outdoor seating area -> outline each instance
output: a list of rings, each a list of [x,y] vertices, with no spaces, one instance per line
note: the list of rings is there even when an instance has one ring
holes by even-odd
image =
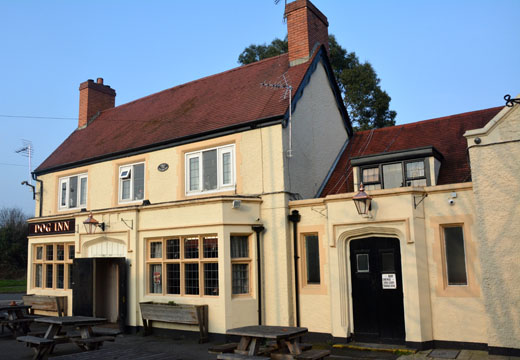
[[[288,360],[293,359],[299,359],[316,360],[323,359],[330,355],[330,351],[326,350],[312,349],[312,345],[300,343],[300,338],[308,332],[308,328],[298,327],[266,326],[248,326],[230,329],[225,333],[228,335],[241,336],[240,343],[230,343],[217,346],[210,348],[209,351],[213,353],[217,353],[217,359],[225,360],[240,359],[249,359],[253,360],[268,359]]]
[[[16,305],[14,304],[12,305],[0,307],[0,314],[3,314],[0,318],[0,324],[2,328],[2,333],[5,328],[9,329],[14,336],[26,335],[30,330],[30,325],[34,320],[34,318],[28,316],[28,309],[31,307],[28,305]]]

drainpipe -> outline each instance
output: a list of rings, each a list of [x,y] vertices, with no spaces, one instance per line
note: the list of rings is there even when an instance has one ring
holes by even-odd
[[[288,220],[293,223],[293,242],[294,264],[294,271],[295,293],[296,317],[296,326],[299,327],[300,325],[300,312],[299,299],[298,262],[299,258],[297,250],[298,242],[298,228],[297,224],[301,221],[301,216],[297,210],[293,210],[289,216],[288,214]]]
[[[260,249],[260,235],[265,229],[263,225],[252,225],[252,230],[256,232],[256,240],[257,262],[257,286],[258,308],[258,325],[262,325],[262,304],[261,300],[262,296],[261,289],[261,272]]]
[[[42,215],[43,194],[43,181],[36,178],[38,177],[33,173],[32,172],[32,177],[35,181],[39,182],[40,186],[39,191],[39,217],[43,216]]]

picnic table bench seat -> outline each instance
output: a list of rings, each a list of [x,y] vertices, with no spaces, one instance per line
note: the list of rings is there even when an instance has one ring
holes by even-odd
[[[95,350],[102,346],[103,342],[108,341],[115,341],[115,337],[113,336],[95,336],[97,337],[83,338],[75,338],[70,340],[80,346],[84,347],[85,350]]]
[[[302,354],[295,355],[295,359],[304,360],[316,360],[323,359],[331,354],[329,350],[312,349],[314,350],[308,350],[301,353]]]
[[[46,358],[47,354],[51,352],[55,344],[55,341],[51,339],[46,339],[41,337],[26,335],[17,337],[17,341],[24,342],[29,346],[33,348],[35,352],[33,360],[41,360]]]
[[[253,356],[245,354],[227,353],[224,353],[217,355],[217,359],[222,360],[231,360],[240,359],[259,360],[268,360],[272,359],[270,357],[258,356]]]
[[[215,345],[209,348],[207,352],[217,354],[227,353],[231,353],[237,348],[238,344],[239,343],[227,343],[225,344]]]
[[[95,336],[116,336],[122,334],[121,330],[117,329],[100,327],[94,327],[93,326],[92,331]]]

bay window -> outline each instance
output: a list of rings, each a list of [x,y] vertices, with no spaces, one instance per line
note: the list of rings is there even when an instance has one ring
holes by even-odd
[[[34,245],[33,270],[33,282],[32,287],[37,288],[62,289],[72,289],[72,271],[75,247],[73,243],[52,243],[50,244],[44,244]]]
[[[187,153],[185,157],[186,185],[186,194],[195,194],[205,192],[214,192],[230,190],[234,189],[235,183],[235,145],[229,145],[193,152]]]

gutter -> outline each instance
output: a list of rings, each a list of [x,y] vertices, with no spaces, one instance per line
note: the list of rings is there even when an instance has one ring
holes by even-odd
[[[298,238],[298,223],[301,219],[301,215],[299,214],[298,210],[293,210],[289,216],[288,214],[288,220],[293,223],[293,242],[294,264],[294,272],[295,292],[296,322],[296,326],[300,328],[300,320],[299,290],[299,286],[298,261],[299,257],[297,252]]]

